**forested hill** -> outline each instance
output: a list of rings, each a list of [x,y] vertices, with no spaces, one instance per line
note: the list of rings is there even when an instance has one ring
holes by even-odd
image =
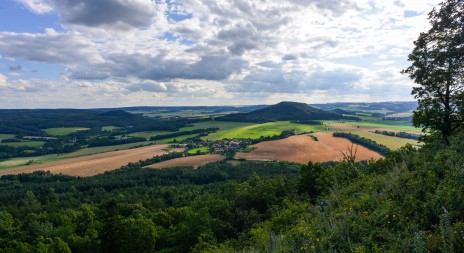
[[[331,120],[346,119],[348,118],[338,113],[326,111],[319,109],[315,108],[304,103],[290,102],[280,102],[280,103],[261,109],[256,110],[248,113],[242,113],[230,114],[217,119],[222,120],[228,121],[251,122],[255,122],[259,123],[264,122],[278,121],[293,120]],[[350,119],[354,119],[351,116]]]
[[[108,112],[102,112],[86,109],[5,109],[0,111],[0,133],[23,134],[27,134],[40,135],[42,129],[58,127],[85,127],[90,128],[106,126],[112,126],[125,127],[153,123],[152,119],[147,118],[129,113],[121,110]]]

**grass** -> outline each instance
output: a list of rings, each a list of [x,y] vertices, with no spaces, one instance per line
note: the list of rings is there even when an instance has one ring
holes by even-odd
[[[399,121],[395,121],[381,120],[376,121],[371,121],[351,122],[345,122],[348,124],[352,124],[350,125],[365,127],[382,128],[395,130],[409,132],[421,133],[421,129],[413,127],[413,126],[408,123]]]
[[[128,136],[137,137],[142,137],[146,139],[148,139],[153,136],[157,135],[168,134],[172,133],[174,132],[162,131],[150,131],[146,132],[140,132],[128,134]]]
[[[49,135],[58,136],[62,136],[79,131],[85,130],[89,130],[91,128],[79,127],[64,127],[62,128],[50,128],[42,130],[44,131]]]
[[[221,130],[225,130],[242,127],[254,125],[257,123],[236,122],[222,121],[206,121],[208,122],[203,122],[194,124],[195,127],[200,128],[218,128]]]
[[[15,137],[15,135],[13,134],[0,134],[0,140],[9,139],[14,139]]]
[[[22,142],[1,142],[0,145],[2,145],[14,147],[26,146],[29,147],[40,147],[44,145],[46,143],[43,141],[24,141]]]
[[[414,140],[410,139],[396,137],[373,133],[374,132],[362,131],[355,131],[357,132],[353,132],[353,133],[358,135],[372,140],[375,141],[380,144],[384,145],[393,150],[399,149],[401,147],[405,146],[406,144],[417,145],[418,145],[418,142]]]
[[[114,126],[104,126],[100,129],[103,131],[112,131],[116,130],[121,128],[120,127]]]
[[[204,154],[209,152],[209,148],[207,147],[198,147],[200,148],[195,148],[188,151],[187,153],[190,154],[197,154],[198,151],[200,154]]]
[[[192,134],[190,135],[186,135],[175,137],[164,139],[154,141],[158,144],[165,144],[174,142],[175,139],[178,142],[180,142],[188,138],[191,138],[196,136],[199,134]]]
[[[254,139],[258,138],[262,136],[269,136],[281,134],[280,133],[285,130],[295,130],[296,134],[313,131],[320,131],[324,129],[324,127],[315,125],[308,125],[291,123],[288,121],[281,121],[277,122],[272,122],[260,124],[251,124],[247,123],[248,125],[236,127],[234,128],[222,129],[205,137],[202,137],[203,139],[216,140],[228,138],[230,139],[235,138],[249,138]]]
[[[0,169],[5,169],[20,166],[27,165],[25,164],[29,163],[32,159],[33,163],[40,163],[48,160],[57,157],[57,155],[53,154],[52,155],[48,155],[33,157],[19,157],[10,159],[3,161],[0,162]]]

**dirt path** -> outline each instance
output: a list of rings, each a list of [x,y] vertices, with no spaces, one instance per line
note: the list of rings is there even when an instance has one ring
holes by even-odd
[[[106,171],[117,169],[131,162],[136,162],[140,160],[144,160],[154,156],[176,151],[183,151],[183,149],[168,149],[169,145],[165,144],[166,145],[155,145],[132,149],[109,152],[98,154],[66,159],[57,161],[34,165],[19,167],[11,169],[0,170],[0,175],[27,173],[40,170],[49,171],[55,174],[64,174],[78,176],[90,176],[102,173]]]
[[[165,161],[148,166],[146,167],[153,168],[165,168],[183,166],[193,166],[194,168],[218,161],[222,160],[226,157],[219,155],[213,154],[209,154],[207,155],[203,155],[193,156],[183,157]]]
[[[309,161],[317,162],[334,161],[338,161],[342,158],[341,151],[347,151],[352,144],[349,140],[342,138],[338,138],[334,137],[330,134],[318,132],[311,135],[317,137],[318,141],[314,141],[309,135],[303,135],[293,136],[285,139],[273,141],[263,142],[252,146],[257,148],[249,153],[238,153],[235,157],[251,160],[262,160],[266,161],[271,160],[288,161],[305,164]],[[372,158],[377,159],[382,157],[381,155],[362,146],[358,146],[356,157],[358,161],[363,160],[367,160]]]

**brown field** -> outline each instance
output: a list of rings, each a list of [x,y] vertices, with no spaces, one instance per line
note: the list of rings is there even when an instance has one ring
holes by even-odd
[[[183,157],[165,161],[148,166],[146,167],[151,168],[167,168],[172,167],[187,166],[191,166],[195,168],[211,163],[225,159],[224,158],[224,156],[213,154],[209,154],[207,155],[202,155]]]
[[[52,162],[15,168],[11,169],[0,170],[0,175],[27,173],[40,170],[49,171],[54,174],[64,174],[76,176],[91,176],[108,171],[117,169],[131,162],[135,162],[153,157],[153,156],[160,155],[175,151],[183,151],[183,149],[168,149],[169,145],[156,145],[124,150],[102,153],[98,154],[66,159]]]
[[[304,164],[310,161],[314,162],[339,161],[342,157],[341,151],[347,151],[352,144],[348,139],[332,137],[331,134],[319,132],[312,135],[318,138],[318,141],[314,141],[307,135],[302,135],[294,136],[284,139],[259,143],[252,146],[256,149],[248,153],[238,153],[235,158],[252,160],[260,160],[267,161],[271,160],[288,161]],[[382,157],[381,155],[362,146],[358,146],[356,157],[356,161],[364,160],[368,160],[372,158],[377,159]]]

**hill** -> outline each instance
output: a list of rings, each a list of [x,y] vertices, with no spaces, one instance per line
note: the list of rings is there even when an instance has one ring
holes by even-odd
[[[107,126],[113,126],[124,127],[149,124],[154,122],[153,120],[136,115],[120,110],[108,112],[103,112],[86,109],[6,109],[0,111],[0,133],[38,135],[43,135],[42,129],[64,127],[84,127],[91,128]]]
[[[348,119],[340,114],[333,112],[325,111],[308,105],[304,103],[290,102],[279,102],[281,103],[264,108],[260,109],[247,113],[239,113],[231,114],[218,118],[218,120],[230,121],[247,122],[254,122],[259,123],[275,121],[300,120],[329,120]]]

